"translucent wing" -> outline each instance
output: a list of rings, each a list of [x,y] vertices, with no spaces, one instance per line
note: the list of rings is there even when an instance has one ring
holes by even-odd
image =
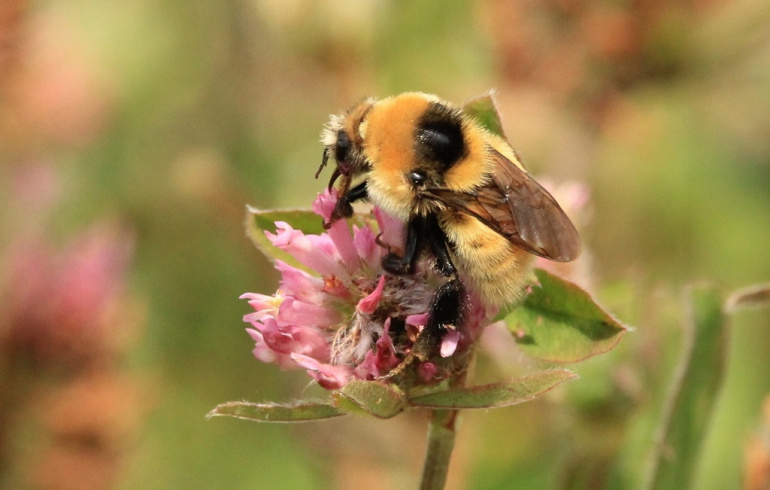
[[[580,238],[574,226],[554,198],[539,184],[521,169],[492,147],[489,150],[494,161],[494,171],[489,182],[472,193],[458,193],[445,189],[428,189],[428,195],[442,202],[449,207],[477,218],[492,229],[506,238],[513,244],[531,253],[554,261],[565,262],[576,259],[580,252]]]

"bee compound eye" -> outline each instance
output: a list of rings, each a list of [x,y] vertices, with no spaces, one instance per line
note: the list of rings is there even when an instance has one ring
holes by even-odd
[[[335,145],[334,154],[336,162],[341,162],[345,160],[348,154],[349,150],[351,146],[351,142],[346,132],[342,129],[338,131],[336,144]]]
[[[424,186],[426,179],[427,181],[427,177],[424,172],[418,171],[413,171],[409,173],[409,178],[413,185],[418,186]]]

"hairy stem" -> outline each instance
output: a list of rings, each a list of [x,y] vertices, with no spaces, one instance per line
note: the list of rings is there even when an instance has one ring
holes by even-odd
[[[431,418],[428,433],[428,445],[422,473],[421,490],[442,490],[445,485],[456,433],[456,422],[459,414],[459,410],[434,409],[431,413]]]
[[[457,423],[459,416],[459,410],[439,409],[432,409],[428,432],[428,444],[424,463],[420,490],[444,490],[450,462],[455,440]],[[450,381],[450,387],[461,387],[465,385],[472,357],[469,353],[464,366]]]

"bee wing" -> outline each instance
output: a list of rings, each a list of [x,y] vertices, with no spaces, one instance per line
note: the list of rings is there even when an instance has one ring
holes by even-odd
[[[430,191],[437,199],[455,210],[473,216],[506,238],[513,244],[531,253],[554,261],[565,262],[573,260],[580,254],[580,240],[577,230],[554,198],[523,170],[514,164],[492,147],[490,151],[494,162],[494,169],[491,180],[472,194],[455,193],[445,189]]]

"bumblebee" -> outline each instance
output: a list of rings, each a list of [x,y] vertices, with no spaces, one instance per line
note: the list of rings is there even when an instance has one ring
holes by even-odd
[[[332,220],[350,217],[353,212],[351,203],[365,199],[390,214],[403,220],[407,227],[406,242],[400,254],[389,250],[382,263],[384,270],[395,275],[413,273],[418,257],[429,251],[435,260],[435,269],[448,279],[435,294],[431,307],[427,329],[439,338],[444,329],[461,327],[466,292],[470,290],[488,304],[501,305],[509,304],[520,296],[535,255],[559,262],[573,261],[580,254],[580,238],[574,226],[554,198],[526,172],[514,149],[502,138],[486,130],[478,121],[450,103],[428,94],[413,92],[378,100],[366,99],[341,115],[333,116],[321,135],[325,150],[316,179],[331,157],[336,163],[328,188],[341,176],[338,200]]]

